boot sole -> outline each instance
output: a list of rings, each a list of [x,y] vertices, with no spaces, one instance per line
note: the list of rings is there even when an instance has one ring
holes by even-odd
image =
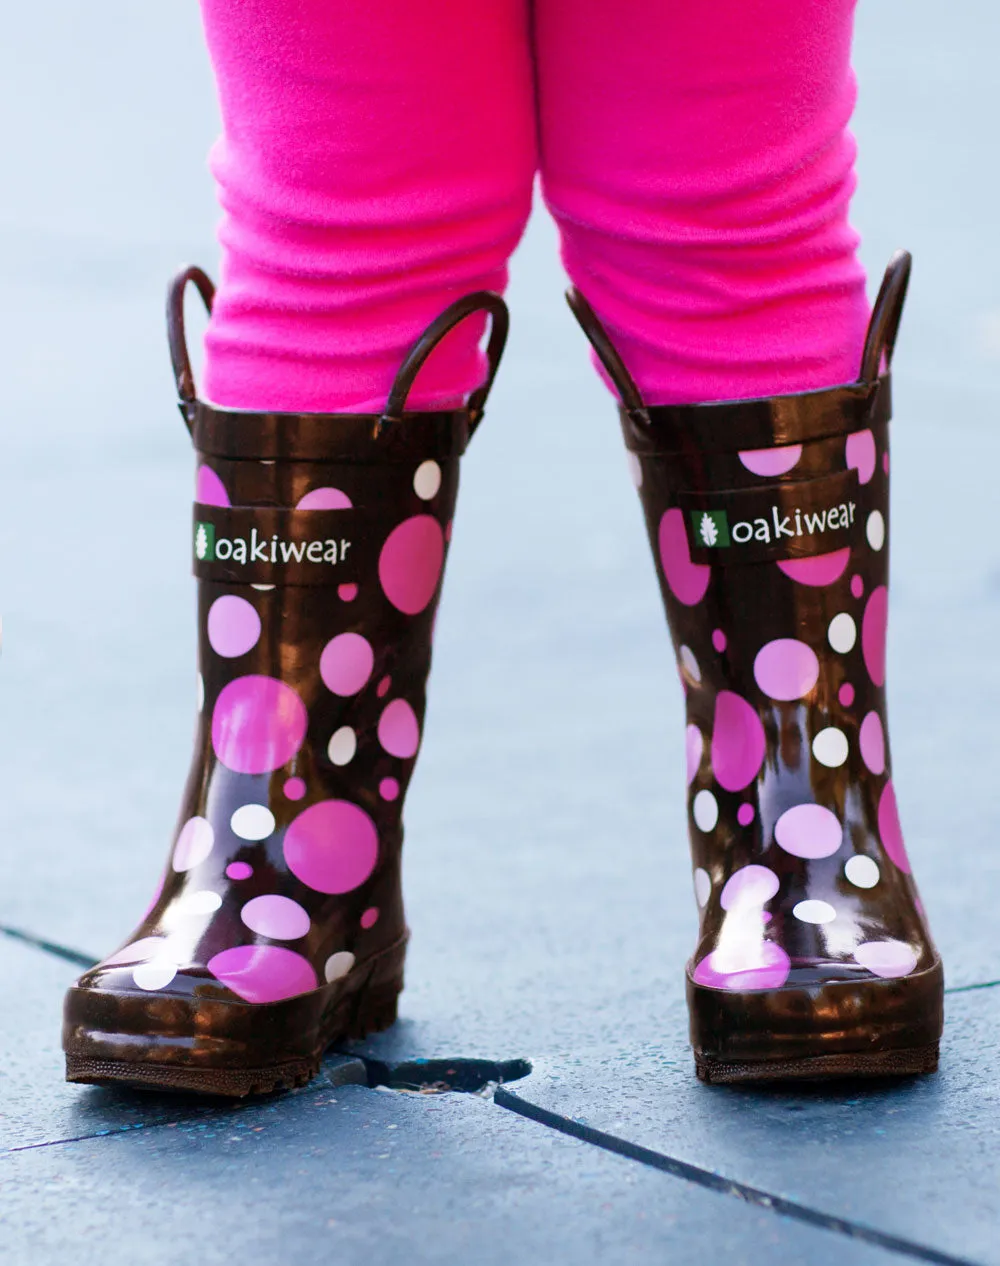
[[[751,1082],[812,1081],[836,1079],[910,1076],[937,1072],[939,1061],[939,1042],[934,1042],[923,1047],[870,1053],[846,1053],[821,1055],[781,1061],[755,1061],[736,1063],[714,1059],[695,1052],[695,1068],[698,1079],[704,1083],[718,1085]]]

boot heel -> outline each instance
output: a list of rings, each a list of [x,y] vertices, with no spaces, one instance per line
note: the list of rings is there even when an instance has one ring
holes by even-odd
[[[361,993],[347,1035],[350,1040],[360,1040],[373,1033],[381,1032],[392,1026],[396,1022],[398,1011],[398,999],[403,987],[403,982],[401,977],[391,982],[365,988]]]

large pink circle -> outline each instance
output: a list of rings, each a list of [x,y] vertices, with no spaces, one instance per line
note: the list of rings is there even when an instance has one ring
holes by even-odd
[[[261,634],[261,619],[253,604],[246,599],[235,595],[222,595],[213,602],[208,612],[207,623],[208,640],[213,650],[222,657],[233,658],[243,655],[255,646]]]
[[[865,942],[857,946],[854,952],[854,957],[859,964],[877,976],[889,979],[905,976],[913,971],[917,964],[919,956],[912,946],[902,941],[889,939],[885,940]]]
[[[888,592],[886,586],[880,586],[872,590],[865,608],[862,624],[862,649],[864,661],[872,681],[878,688],[885,684],[886,666],[886,643],[888,608]]]
[[[815,803],[805,803],[787,810],[779,817],[775,825],[775,840],[785,852],[801,858],[812,859],[824,858],[837,852],[842,843],[843,829],[839,820],[833,812]]]
[[[695,983],[709,987],[742,992],[780,988],[787,980],[791,965],[788,954],[778,945],[769,941],[754,942],[745,946],[745,953],[739,955],[728,952],[723,956],[719,950],[713,951],[696,966],[692,974]]]
[[[184,823],[178,835],[173,854],[172,867],[176,872],[184,872],[198,865],[206,859],[212,850],[214,842],[214,830],[209,821],[202,816],[193,816]]]
[[[862,720],[859,731],[859,746],[863,761],[869,770],[877,775],[884,773],[886,764],[884,731],[880,716],[877,712],[871,711]]]
[[[407,759],[415,755],[418,749],[420,738],[419,727],[416,715],[409,703],[402,699],[395,699],[386,706],[379,719],[377,731],[379,741],[384,749],[390,754],[403,759]]]
[[[439,522],[430,515],[419,515],[406,520],[392,531],[382,548],[378,564],[379,576],[383,590],[390,603],[404,613],[414,615],[424,610],[433,597],[440,578],[444,557],[444,538]]]
[[[285,833],[283,846],[284,858],[292,873],[311,889],[328,894],[341,894],[355,889],[368,879],[375,867],[378,853],[378,837],[374,823],[366,812],[352,802],[332,799],[319,802],[306,809],[294,819]]]
[[[302,497],[295,507],[299,510],[335,510],[352,508],[352,503],[348,495],[338,489],[331,487],[322,487],[313,490]]]
[[[158,956],[168,942],[166,937],[145,937],[137,941],[130,943],[103,960],[102,966],[122,965],[148,961],[153,958]]]
[[[820,668],[816,654],[808,645],[795,639],[783,638],[766,643],[758,653],[754,662],[754,677],[760,689],[772,699],[786,702],[800,699],[810,692],[817,682]]]
[[[693,563],[691,559],[683,512],[677,507],[666,510],[660,521],[658,536],[660,559],[668,585],[675,598],[684,605],[695,606],[704,597],[711,575],[711,568],[706,565]]]
[[[257,774],[270,772],[289,762],[301,746],[306,733],[308,720],[306,709],[298,695],[290,686],[273,678],[259,675],[247,675],[233,680],[224,687],[217,698],[212,717],[212,743],[217,759],[236,773]]]
[[[201,504],[220,507],[227,507],[231,504],[228,494],[220,478],[213,469],[206,465],[200,465],[197,472],[196,479],[195,501]]]
[[[851,552],[849,546],[832,552],[798,559],[777,560],[777,567],[791,579],[806,586],[823,587],[833,583],[839,579],[848,566]]]
[[[877,811],[878,831],[885,852],[896,866],[905,873],[911,873],[911,866],[905,847],[898,810],[898,805],[892,781],[888,780],[881,794]]]
[[[242,922],[254,932],[272,939],[281,940],[296,940],[306,935],[310,927],[310,918],[304,908],[292,899],[274,894],[268,894],[253,898],[242,907],[240,915]]]
[[[869,428],[847,436],[846,445],[846,465],[857,470],[860,485],[867,484],[873,476],[876,466],[876,445],[873,433]]]
[[[726,791],[737,791],[743,789],[755,778],[764,760],[766,745],[764,729],[756,709],[740,696],[732,692],[723,690],[719,692],[716,699],[711,747],[712,768],[717,781]]]
[[[302,994],[317,988],[318,982],[314,969],[305,958],[291,950],[279,946],[257,945],[235,947],[216,954],[207,963],[208,970],[223,984],[245,1001],[256,1004],[271,1003]]]
[[[698,771],[702,758],[704,742],[700,728],[690,723],[686,728],[685,736],[686,770],[687,786],[691,785]]]
[[[754,864],[750,864],[742,867],[733,873],[724,886],[721,896],[721,907],[726,910],[745,910],[752,907],[763,906],[777,894],[780,885],[777,875],[769,868]]]
[[[802,451],[802,444],[794,444],[763,449],[741,451],[738,455],[743,466],[752,473],[762,477],[776,477],[788,472],[799,462]]]
[[[348,632],[337,635],[326,644],[320,658],[320,675],[326,686],[335,694],[342,697],[352,696],[360,691],[370,677],[374,664],[374,653],[369,641],[360,634]]]

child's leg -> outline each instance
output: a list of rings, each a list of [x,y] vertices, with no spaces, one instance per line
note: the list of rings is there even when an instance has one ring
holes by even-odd
[[[365,0],[202,0],[203,17],[218,84],[224,129],[210,160],[224,210],[220,285],[206,342],[205,396],[220,406],[298,411],[379,410],[405,350],[430,320],[460,294],[480,288],[504,289],[507,258],[520,237],[528,212],[535,165],[535,123],[525,0],[475,5],[462,0]],[[421,408],[449,404],[481,380],[475,323],[466,323],[434,356],[410,401]]]
[[[665,403],[752,397],[827,386],[856,377],[867,314],[863,273],[856,257],[857,238],[847,220],[856,144],[847,128],[856,93],[849,60],[854,0],[701,0],[694,4],[657,4],[643,0],[578,0],[572,5],[538,0],[537,21],[543,181],[547,200],[561,228],[566,269],[611,332],[647,400]]]

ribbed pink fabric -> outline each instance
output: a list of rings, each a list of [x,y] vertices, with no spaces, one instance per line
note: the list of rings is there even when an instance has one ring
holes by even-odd
[[[686,5],[639,0],[535,0],[533,30],[526,0],[365,0],[201,0],[225,125],[211,160],[224,210],[220,288],[207,339],[205,395],[229,407],[303,410],[380,408],[402,354],[426,323],[455,297],[477,287],[504,288],[507,258],[524,230],[536,169],[561,231],[566,268],[606,323],[650,402],[718,400],[827,386],[856,375],[867,308],[855,234],[848,224],[855,146],[847,127],[856,92],[849,59],[854,0],[702,0]],[[480,378],[475,328],[454,333],[419,378],[412,402],[424,406],[453,402]]]

